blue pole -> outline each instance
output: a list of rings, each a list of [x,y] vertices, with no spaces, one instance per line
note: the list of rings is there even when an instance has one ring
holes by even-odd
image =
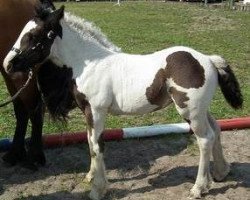
[[[1,139],[0,142],[0,152],[3,152],[9,150],[11,146],[12,142],[12,141],[9,140],[11,139]]]

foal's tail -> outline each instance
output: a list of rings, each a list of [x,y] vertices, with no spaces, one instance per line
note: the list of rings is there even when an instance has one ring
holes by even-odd
[[[224,96],[227,101],[233,108],[237,109],[241,108],[243,103],[243,99],[240,88],[239,84],[231,68],[230,67],[222,57],[215,55],[211,55],[210,58],[216,68],[218,72],[218,79],[221,90]]]

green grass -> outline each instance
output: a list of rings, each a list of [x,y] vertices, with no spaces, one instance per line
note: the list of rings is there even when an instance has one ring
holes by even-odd
[[[250,112],[250,12],[245,12],[206,8],[202,7],[197,4],[152,2],[122,2],[121,6],[115,6],[114,3],[100,2],[102,3],[64,3],[66,10],[71,12],[95,23],[108,37],[113,42],[125,52],[137,54],[143,54],[152,52],[175,45],[182,45],[189,46],[207,54],[218,54],[223,56],[230,64],[239,80],[244,97],[244,109],[235,111],[226,103],[219,90],[216,94],[211,107],[211,111],[216,118],[230,118],[240,116],[247,116]],[[119,117],[109,116],[107,120],[106,127],[111,128],[135,126],[174,122],[178,122],[182,120],[178,115],[172,105],[171,106],[166,109],[153,113],[142,116],[121,116]],[[51,133],[55,132],[84,130],[85,126],[84,117],[80,111],[75,110],[69,114],[70,118],[68,125],[64,125],[50,121],[47,116],[44,128],[44,133]],[[13,136],[14,126],[13,110],[11,104],[5,108],[1,108],[0,119],[0,131],[1,137]],[[0,100],[2,101],[9,96],[3,82],[0,89]],[[58,7],[62,4],[57,4]]]

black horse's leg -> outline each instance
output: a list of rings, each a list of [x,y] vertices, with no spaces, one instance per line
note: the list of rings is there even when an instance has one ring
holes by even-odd
[[[29,143],[27,157],[28,164],[39,164],[43,166],[45,165],[46,161],[46,159],[43,151],[42,136],[43,119],[44,115],[44,107],[41,99],[39,99],[37,105],[35,109],[30,112],[30,117],[32,128],[31,137]]]
[[[11,165],[15,165],[18,162],[22,161],[26,159],[25,140],[24,140],[26,132],[29,117],[28,116],[28,111],[20,99],[18,99],[14,101],[14,108],[16,120],[16,127],[12,145],[10,149],[2,158],[5,162]]]

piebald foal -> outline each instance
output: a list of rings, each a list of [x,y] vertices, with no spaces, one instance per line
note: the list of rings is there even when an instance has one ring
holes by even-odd
[[[219,84],[226,99],[233,108],[240,108],[242,104],[242,97],[238,83],[232,71],[224,59],[215,55],[211,56],[205,55],[190,48],[179,46],[166,49],[147,55],[132,55],[120,52],[118,48],[111,43],[96,29],[88,23],[76,17],[66,13],[64,17],[64,6],[52,13],[44,10],[38,12],[38,16],[27,24],[14,45],[14,49],[19,49],[21,53],[17,54],[10,52],[5,59],[4,66],[7,72],[28,70],[22,66],[34,67],[36,63],[47,62],[63,68],[67,67],[71,69],[72,89],[75,98],[78,105],[86,115],[88,126],[88,138],[91,155],[91,164],[87,179],[92,182],[90,198],[95,200],[100,199],[105,195],[108,182],[105,173],[105,166],[103,158],[103,143],[100,136],[104,128],[105,117],[108,112],[115,114],[142,114],[151,112],[165,107],[173,102],[179,113],[189,124],[197,139],[200,150],[200,159],[198,173],[195,183],[191,191],[191,196],[198,199],[204,191],[206,192],[212,179],[210,175],[209,164],[211,153],[214,159],[214,165],[213,178],[220,181],[229,173],[229,165],[224,158],[220,141],[220,128],[208,111],[208,107]]]

